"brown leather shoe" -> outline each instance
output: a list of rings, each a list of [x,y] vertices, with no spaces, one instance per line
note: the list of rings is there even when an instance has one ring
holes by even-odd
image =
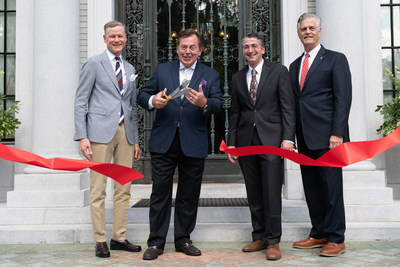
[[[341,254],[346,252],[345,245],[344,243],[339,243],[341,244],[329,242],[321,249],[320,254],[322,256],[331,257],[335,257],[340,255]]]
[[[327,242],[325,238],[319,239],[315,239],[311,237],[308,237],[307,239],[300,241],[294,242],[292,247],[304,249],[314,248],[323,247]]]
[[[245,246],[242,249],[243,252],[253,252],[262,250],[266,248],[266,246],[262,240],[256,240],[252,242],[252,243]]]
[[[279,246],[279,244],[271,244],[273,245],[268,245],[266,255],[266,259],[269,260],[279,260],[281,257],[281,252]]]

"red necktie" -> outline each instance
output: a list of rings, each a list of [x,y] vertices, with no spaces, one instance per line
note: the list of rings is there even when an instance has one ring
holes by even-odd
[[[305,78],[306,78],[309,66],[309,62],[308,58],[310,57],[309,53],[306,53],[305,58],[303,62],[301,73],[300,90],[302,90],[304,84]]]
[[[253,102],[254,105],[256,101],[257,89],[258,86],[256,78],[257,71],[253,68],[251,71],[252,77],[250,85],[250,96]]]

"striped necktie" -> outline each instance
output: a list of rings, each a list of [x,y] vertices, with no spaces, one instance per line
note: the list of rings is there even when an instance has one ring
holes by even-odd
[[[122,97],[123,95],[123,83],[122,70],[120,64],[120,57],[115,57],[116,63],[115,73],[118,83],[119,88],[121,95]],[[121,125],[124,119],[124,115],[122,105],[121,103],[121,109],[119,123]]]

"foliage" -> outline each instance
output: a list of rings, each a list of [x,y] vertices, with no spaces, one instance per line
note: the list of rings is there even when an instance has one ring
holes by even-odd
[[[396,79],[391,71],[386,68],[385,67],[385,71],[389,76],[395,86],[397,92],[395,96],[392,100],[387,103],[383,105],[378,105],[375,111],[378,112],[384,116],[384,122],[377,130],[378,135],[379,134],[383,133],[383,137],[388,135],[395,130],[400,126],[400,79],[398,78]],[[396,71],[400,73],[400,68],[396,68]]]
[[[9,106],[5,109],[4,108],[5,97],[4,95],[0,93],[0,138],[5,137],[13,136],[15,134],[15,130],[18,128],[21,123],[20,122],[16,117],[15,119],[15,114],[18,113],[19,107],[19,101],[16,101]],[[0,72],[0,76],[4,74],[4,72]]]

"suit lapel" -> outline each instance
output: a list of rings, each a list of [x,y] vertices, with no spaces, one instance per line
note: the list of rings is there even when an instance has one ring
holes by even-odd
[[[114,85],[115,87],[118,91],[119,93],[119,88],[115,73],[113,69],[110,61],[106,52],[105,51],[102,55],[101,62],[105,71]]]
[[[252,100],[250,96],[249,88],[247,82],[247,73],[249,70],[249,66],[248,66],[244,68],[243,68],[240,72],[242,84],[240,87],[241,88],[243,88],[243,94],[247,97],[248,101],[251,105],[253,105]]]
[[[172,93],[175,89],[179,87],[180,83],[179,78],[179,69],[180,67],[179,60],[176,60],[171,63],[172,65],[171,72],[170,74],[172,78],[173,83],[173,87],[169,93],[168,91],[168,94]],[[170,100],[177,105],[179,106],[181,101],[181,98],[180,97]]]
[[[299,76],[301,67],[300,68],[302,56],[298,57],[300,58],[297,58],[294,64],[295,74],[293,75],[295,75],[294,79],[296,80],[296,91],[300,94],[301,90],[300,92]]]
[[[257,88],[257,90],[256,103],[257,103],[260,97],[260,96],[262,89],[263,88],[269,74],[270,68],[270,67],[267,61],[265,60],[264,59],[263,67],[261,73],[259,84]]]
[[[307,83],[314,72],[319,66],[322,62],[324,58],[325,52],[326,54],[326,50],[322,45],[314,60],[308,72],[303,86],[303,90],[305,90],[307,87]]]

